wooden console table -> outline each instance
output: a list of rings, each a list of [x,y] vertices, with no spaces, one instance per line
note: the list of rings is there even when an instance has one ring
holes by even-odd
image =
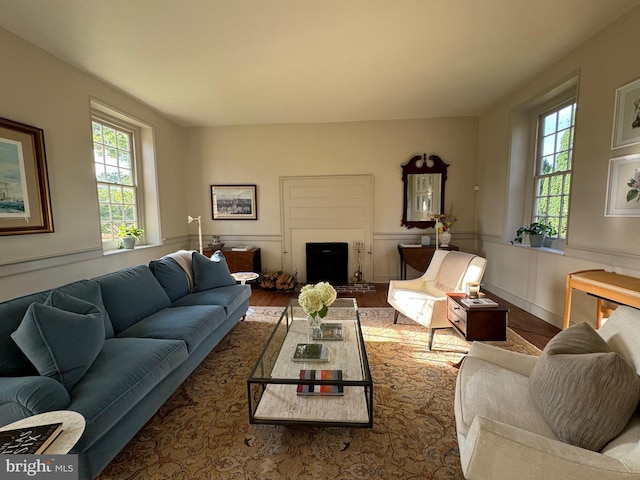
[[[400,257],[401,277],[402,280],[406,279],[406,276],[407,264],[419,272],[425,272],[436,250],[435,246],[426,246],[406,247],[399,244],[398,249]],[[458,247],[450,244],[446,247],[439,247],[440,249],[458,251]]]
[[[601,323],[603,316],[603,301],[608,300],[620,304],[631,306],[636,308],[640,308],[640,278],[622,275],[615,273],[602,270],[586,270],[569,273],[567,273],[563,330],[569,327],[571,307],[572,289],[583,291],[597,297],[596,328],[600,328]]]
[[[262,268],[261,265],[261,257],[260,248],[255,248],[255,247],[245,251],[235,251],[230,248],[223,248],[222,251],[228,266],[231,273],[242,272],[251,272],[260,273]],[[202,253],[210,258],[214,251],[215,250],[209,248],[205,248]]]

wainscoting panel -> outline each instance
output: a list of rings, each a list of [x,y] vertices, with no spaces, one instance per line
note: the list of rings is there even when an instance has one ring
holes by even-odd
[[[297,271],[299,281],[306,282],[306,254],[305,247],[307,242],[347,242],[349,246],[348,272],[351,277],[357,268],[354,242],[364,242],[364,250],[361,255],[361,267],[365,280],[371,281],[372,272],[371,255],[373,236],[373,175],[347,175],[339,176],[281,177],[281,189],[283,237],[283,269],[290,273]]]

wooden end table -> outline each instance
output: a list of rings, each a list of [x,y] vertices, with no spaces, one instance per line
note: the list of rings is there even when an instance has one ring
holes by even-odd
[[[465,307],[460,300],[467,297],[465,293],[447,293],[447,318],[455,329],[468,341],[503,341],[507,340],[508,309],[500,304],[496,307],[472,308]]]

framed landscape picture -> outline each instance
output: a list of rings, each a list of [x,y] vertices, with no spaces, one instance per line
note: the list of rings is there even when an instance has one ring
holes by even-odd
[[[640,153],[626,156],[610,159],[606,201],[605,216],[637,217],[640,216]]]
[[[614,120],[614,125],[612,141],[612,148],[619,148],[640,143],[640,79],[637,80],[617,89],[616,94]]]
[[[0,118],[0,235],[10,235],[54,232],[53,228],[43,129]]]
[[[256,185],[211,185],[212,218],[215,220],[257,220],[257,208]]]

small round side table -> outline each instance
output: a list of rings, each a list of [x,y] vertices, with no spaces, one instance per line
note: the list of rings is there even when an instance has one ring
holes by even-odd
[[[4,426],[0,427],[0,431],[8,430],[52,423],[62,423],[63,430],[50,446],[46,450],[46,454],[66,454],[70,451],[80,438],[85,428],[85,419],[80,413],[68,410],[58,410],[35,415],[25,418]]]

